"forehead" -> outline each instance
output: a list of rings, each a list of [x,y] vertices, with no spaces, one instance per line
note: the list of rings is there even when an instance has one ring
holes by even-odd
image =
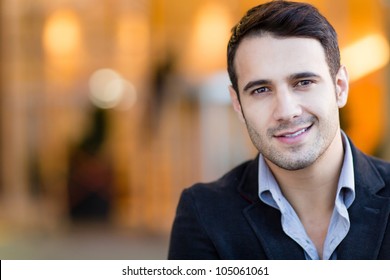
[[[308,38],[293,37],[281,38],[274,37],[269,34],[264,36],[251,36],[243,40],[238,47],[235,59],[235,67],[240,84],[240,79],[252,78],[250,76],[257,76],[255,78],[274,79],[305,71],[313,72],[324,75],[329,74],[329,69],[327,64],[324,50],[320,42],[314,39]]]

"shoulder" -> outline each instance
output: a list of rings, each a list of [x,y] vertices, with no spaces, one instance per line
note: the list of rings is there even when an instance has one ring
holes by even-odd
[[[251,175],[256,167],[256,159],[245,162],[237,166],[217,180],[206,183],[198,183],[183,190],[178,204],[172,229],[169,253],[169,259],[212,259],[216,258],[229,259],[241,259],[256,256],[252,258],[265,258],[264,254],[261,248],[248,255],[247,246],[243,246],[244,243],[251,245],[256,244],[258,241],[253,232],[248,226],[246,218],[242,211],[249,206],[249,202],[242,198],[240,187],[242,185],[247,185],[248,180],[252,180]],[[237,235],[243,237],[243,239],[236,239]]]
[[[175,224],[179,224],[184,218],[188,220],[187,224],[198,224],[200,228],[205,229],[210,236],[217,235],[221,228],[228,228],[232,222],[241,223],[245,220],[242,214],[242,210],[249,206],[252,202],[246,199],[240,187],[242,185],[248,185],[248,178],[251,180],[250,176],[253,172],[253,166],[256,166],[256,160],[252,160],[243,163],[234,168],[217,180],[206,183],[198,183],[183,190],[181,194],[176,212],[176,220]]]
[[[390,177],[390,162],[381,158],[370,155],[368,155],[355,148],[356,149],[354,153],[355,164],[359,170],[359,172],[363,172],[368,170],[363,170],[370,167],[374,168],[381,176],[382,177]]]
[[[248,170],[251,166],[256,164],[257,158],[255,159],[246,161],[235,167],[231,170],[218,179],[214,181],[208,182],[200,182],[193,185],[183,190],[183,192],[197,197],[202,196],[215,196],[221,195],[226,196],[233,193],[237,193],[239,185],[248,177]]]
[[[380,175],[385,181],[385,182],[390,183],[390,162],[383,159],[372,156],[365,155],[368,161],[373,165]]]
[[[365,154],[358,150],[355,150],[354,155],[355,180],[366,185],[370,189],[375,192],[379,192],[385,196],[390,197],[390,162],[380,158]]]
[[[247,207],[249,202],[250,205],[257,197],[257,174],[256,170],[258,165],[258,158],[247,161],[237,166],[215,181],[204,183],[197,183],[183,190],[179,203],[179,207],[183,207],[183,205],[191,206],[197,212],[207,215],[214,215],[211,213],[230,213],[234,209]]]

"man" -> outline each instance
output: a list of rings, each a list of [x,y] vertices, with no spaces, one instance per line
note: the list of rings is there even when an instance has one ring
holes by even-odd
[[[340,65],[340,57],[336,33],[333,28],[317,9],[308,4],[283,1],[273,1],[250,9],[235,27],[228,45],[228,70],[231,81],[230,93],[234,109],[246,125],[252,141],[259,152],[258,157],[237,167],[215,182],[195,185],[182,193],[172,230],[168,259],[390,259],[390,164],[362,154],[341,130],[339,122],[339,109],[347,103],[348,89],[348,76],[346,68]]]

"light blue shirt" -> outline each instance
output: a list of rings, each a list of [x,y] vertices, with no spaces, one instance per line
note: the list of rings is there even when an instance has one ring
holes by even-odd
[[[354,201],[355,195],[355,190],[353,161],[351,149],[349,142],[344,132],[341,132],[344,146],[344,159],[338,183],[335,201],[335,205],[324,244],[323,255],[323,260],[337,259],[336,248],[346,236],[350,227],[350,222],[347,208],[348,209]],[[299,218],[294,210],[282,193],[279,186],[261,154],[259,155],[259,197],[265,203],[277,209],[281,212],[281,222],[283,230],[286,234],[298,243],[304,250],[306,259],[311,260],[316,260],[320,259],[319,255],[314,244],[307,234]]]

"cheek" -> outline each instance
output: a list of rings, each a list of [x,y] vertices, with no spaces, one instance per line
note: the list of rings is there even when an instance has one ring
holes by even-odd
[[[319,121],[321,123],[329,123],[333,121],[331,120],[338,120],[338,111],[339,109],[335,100],[323,99],[319,101],[321,102],[312,103],[305,108],[305,111],[311,115],[315,116]]]
[[[243,109],[245,120],[250,126],[254,128],[258,131],[265,130],[267,129],[267,125],[270,125],[272,122],[272,113],[270,107],[271,106],[264,106],[264,104],[258,104],[255,102],[249,103],[249,101],[247,105],[243,103]]]
[[[313,94],[302,96],[300,103],[303,109],[307,112],[313,115],[317,115],[319,117],[323,116],[327,116],[331,114],[335,114],[335,111],[338,111],[338,105],[335,93],[327,92],[322,92],[324,93],[318,92]]]

